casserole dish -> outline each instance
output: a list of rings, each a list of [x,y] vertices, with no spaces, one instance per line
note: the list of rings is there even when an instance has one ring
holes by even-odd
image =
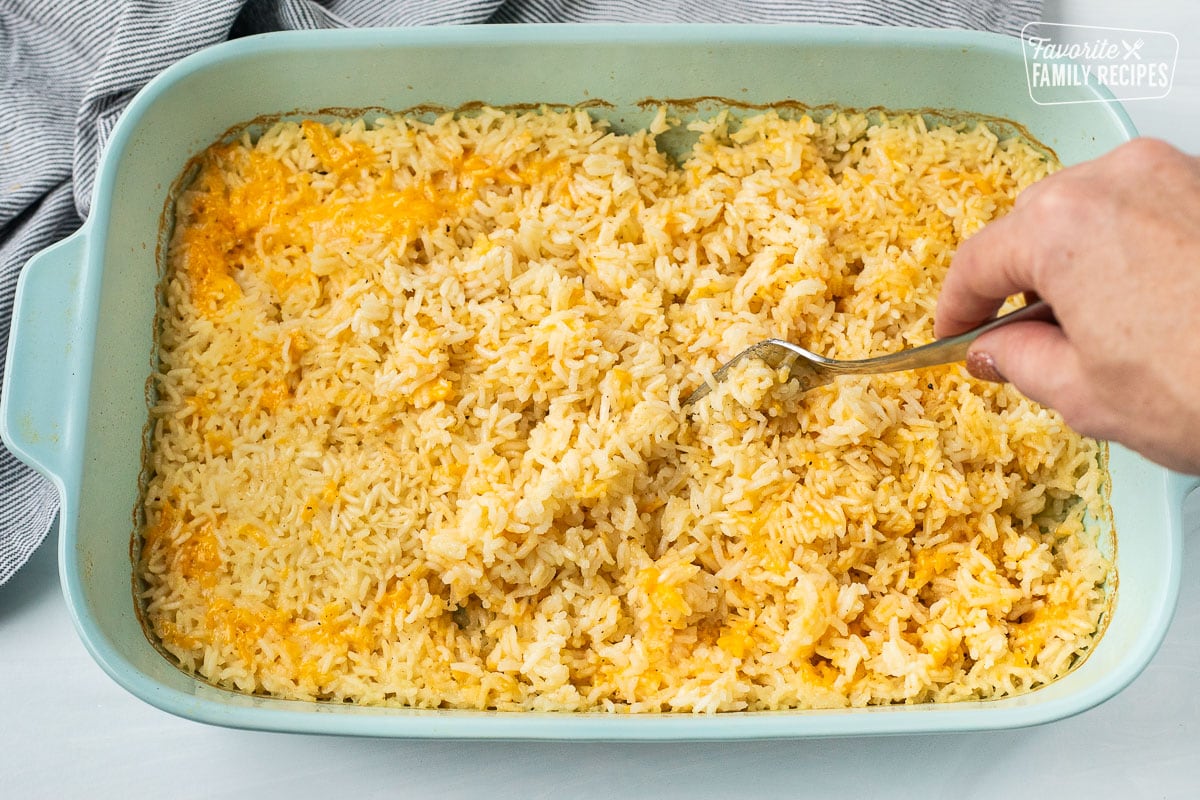
[[[266,115],[330,114],[330,108],[401,110],[421,106],[456,108],[477,100],[496,105],[604,101],[590,110],[620,128],[646,126],[656,111],[645,99],[717,97],[748,105],[781,102],[898,109],[948,109],[1017,121],[1068,164],[1099,155],[1134,134],[1120,106],[1099,102],[1039,108],[1027,94],[1020,43],[1004,37],[965,32],[809,27],[674,27],[552,26],[283,33],[244,39],[204,51],[168,69],[141,92],[116,126],[100,167],[92,216],[81,231],[31,260],[18,287],[0,426],[11,451],[50,477],[61,491],[60,566],[68,605],[89,652],[116,681],[144,700],[184,717],[234,727],[379,736],[617,740],[763,738],[991,729],[1042,723],[1081,711],[1119,692],[1148,663],[1167,628],[1178,590],[1181,499],[1194,484],[1117,447],[1110,450],[1120,592],[1103,636],[1089,659],[1065,677],[1030,694],[996,701],[849,710],[687,715],[540,714],[373,708],[248,696],[213,687],[176,669],[146,638],[134,607],[129,543],[138,491],[147,408],[144,392],[151,364],[162,210],[184,163],[232,127]],[[1093,89],[1079,89],[1079,100],[1102,99]]]

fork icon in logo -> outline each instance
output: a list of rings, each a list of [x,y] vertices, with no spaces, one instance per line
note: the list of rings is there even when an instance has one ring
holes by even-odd
[[[1141,62],[1142,57],[1139,51],[1145,43],[1143,39],[1140,38],[1131,44],[1122,38],[1121,43],[1125,49],[1123,60],[1127,61],[1132,57]]]

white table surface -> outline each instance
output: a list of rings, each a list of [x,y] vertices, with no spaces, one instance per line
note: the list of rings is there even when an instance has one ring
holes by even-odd
[[[27,567],[0,589],[0,798],[204,797],[313,798],[430,797],[796,797],[800,796],[960,798],[1043,797],[1131,798],[1200,797],[1200,548],[1186,547],[1182,596],[1168,638],[1151,665],[1128,689],[1101,707],[1067,720],[1027,730],[973,734],[754,743],[632,745],[389,741],[283,735],[220,729],[172,717],[132,697],[106,677],[86,653],[73,631],[57,581],[56,542],[51,536]],[[1200,4],[1191,0],[1048,0],[1044,20],[1172,31],[1180,38],[1180,57],[1174,88],[1166,99],[1128,104],[1141,132],[1163,138],[1200,154]],[[1185,534],[1190,546],[1200,535],[1200,492],[1185,504]]]

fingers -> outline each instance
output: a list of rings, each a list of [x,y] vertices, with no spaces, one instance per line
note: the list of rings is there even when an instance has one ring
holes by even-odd
[[[986,226],[959,247],[944,282],[935,315],[935,335],[941,338],[963,332],[989,319],[1008,296],[1034,290],[1053,302],[1053,288],[1041,282],[1056,280],[1049,263],[1054,262],[1059,273],[1065,272],[1080,252],[1096,253],[1095,240],[1119,222],[1120,197],[1142,185],[1147,175],[1193,170],[1199,163],[1165,143],[1149,139],[1137,139],[1096,160],[1075,165],[1030,186],[1020,193],[1010,214]],[[1152,211],[1155,219],[1162,219],[1170,212],[1160,205]],[[1071,283],[1067,278],[1057,284]]]
[[[989,319],[1009,295],[1035,289],[1032,272],[1032,260],[1025,212],[1015,211],[982,229],[959,247],[943,285],[935,313],[935,336],[942,338],[963,332]]]
[[[1006,380],[1035,402],[1057,409],[1072,428],[1083,434],[1104,437],[1107,433],[1101,406],[1095,401],[1090,389],[1092,382],[1084,373],[1076,350],[1058,326],[1042,322],[1021,322],[994,330],[982,336],[973,344],[967,362],[968,370],[978,378],[985,380]]]

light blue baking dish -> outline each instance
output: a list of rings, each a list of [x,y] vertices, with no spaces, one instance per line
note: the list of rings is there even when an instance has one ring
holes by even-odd
[[[145,385],[150,371],[160,219],[170,187],[189,158],[231,127],[262,115],[334,108],[403,110],[426,102],[455,108],[469,102],[575,104],[602,98],[612,105],[593,109],[619,126],[646,124],[654,111],[637,103],[647,98],[726,97],[746,104],[782,101],[900,109],[946,108],[1015,120],[1069,163],[1097,156],[1135,134],[1129,120],[1116,104],[1037,106],[1028,95],[1019,41],[976,32],[828,27],[628,26],[488,27],[307,32],[247,38],[206,50],[168,69],[137,96],[112,133],[97,179],[92,215],[81,231],[32,259],[19,283],[0,417],[0,430],[9,449],[53,480],[61,492],[60,565],[65,594],[81,638],[97,661],[116,681],[143,700],[184,717],[232,727],[377,736],[607,740],[702,740],[910,733],[1007,728],[1047,722],[1085,710],[1119,692],[1148,664],[1169,626],[1179,584],[1182,498],[1197,482],[1170,473],[1119,447],[1110,452],[1120,588],[1106,632],[1092,655],[1066,678],[1030,694],[1002,701],[831,711],[723,714],[714,716],[498,713],[365,708],[250,697],[210,687],[175,668],[146,639],[133,606],[130,543],[146,414]],[[1078,89],[1078,99],[1100,99],[1093,89]]]

